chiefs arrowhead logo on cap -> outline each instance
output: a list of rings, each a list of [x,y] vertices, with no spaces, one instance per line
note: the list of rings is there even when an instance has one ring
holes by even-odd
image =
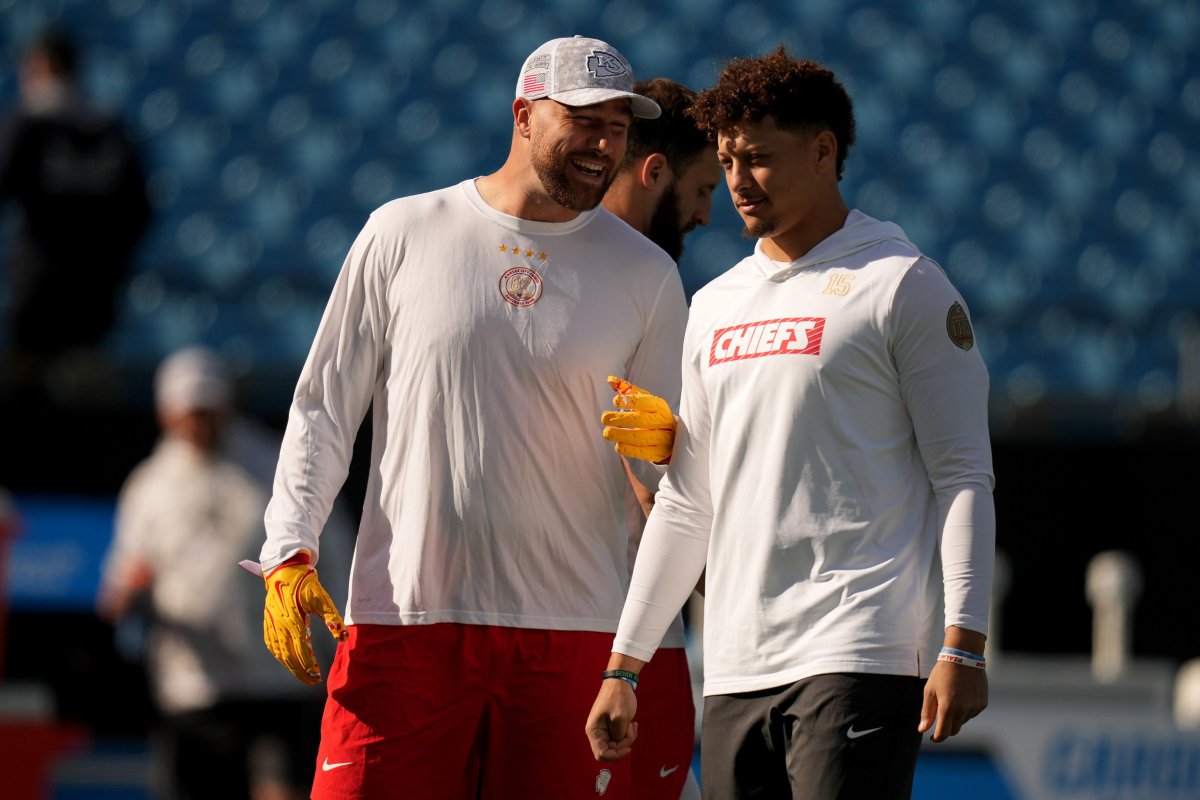
[[[627,70],[621,59],[609,53],[602,51],[595,51],[587,58],[587,67],[590,73],[597,78],[616,77],[626,74]]]

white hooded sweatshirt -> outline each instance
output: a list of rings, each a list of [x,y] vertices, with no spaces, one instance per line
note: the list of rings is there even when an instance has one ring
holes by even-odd
[[[898,227],[852,211],[841,229],[796,262],[780,265],[759,249],[695,295],[685,336],[680,436],[643,540],[613,650],[647,660],[707,562],[704,640],[705,695],[775,688],[815,674],[849,672],[928,676],[944,622],[986,633],[994,544],[993,479],[987,421],[988,376],[974,341],[965,304],[941,269],[917,250]]]

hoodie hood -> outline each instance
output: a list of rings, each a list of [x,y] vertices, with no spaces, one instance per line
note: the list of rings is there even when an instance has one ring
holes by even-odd
[[[828,237],[799,259],[788,264],[782,264],[771,259],[762,252],[761,240],[755,244],[754,258],[764,276],[773,281],[785,280],[800,271],[822,263],[840,260],[886,241],[894,241],[917,256],[919,251],[897,224],[877,220],[857,210],[851,210],[842,228]]]

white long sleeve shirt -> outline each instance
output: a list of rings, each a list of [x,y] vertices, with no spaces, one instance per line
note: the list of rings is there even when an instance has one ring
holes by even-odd
[[[626,493],[626,522],[629,538],[628,557],[631,565],[635,564],[637,553],[645,527],[647,521],[641,503],[630,485]],[[687,636],[682,611],[676,616],[661,640],[660,648],[684,648],[687,643]]]
[[[454,187],[391,202],[372,214],[345,261],[296,389],[266,520],[268,535],[259,560],[268,569],[302,548],[315,553],[328,508],[345,479],[356,432],[370,403],[373,409],[371,465],[352,572],[346,618],[349,623],[416,624],[451,622],[548,629],[614,631],[629,581],[624,498],[627,479],[616,452],[600,435],[598,416],[613,405],[606,375],[620,375],[666,398],[678,398],[678,367],[687,309],[679,274],[668,256],[608,211],[598,208],[562,224],[515,219],[487,206],[470,179]],[[638,462],[638,479],[656,489],[660,471]]]
[[[974,342],[964,302],[939,267],[919,253],[898,228],[854,211],[843,227],[796,263],[778,264],[757,251],[694,295],[684,346],[681,430],[642,543],[614,649],[646,661],[707,562],[704,640],[705,694],[721,694],[776,687],[819,673],[856,672],[928,676],[935,653],[929,642],[945,623],[986,633],[995,532],[990,445],[987,427],[987,373]]]

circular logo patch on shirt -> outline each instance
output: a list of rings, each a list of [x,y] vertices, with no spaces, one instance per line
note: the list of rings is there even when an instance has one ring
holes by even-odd
[[[541,298],[543,291],[543,282],[541,276],[532,269],[525,267],[513,267],[505,272],[501,277],[499,283],[499,290],[503,298],[509,303],[518,307],[525,307],[533,305]]]
[[[969,350],[973,347],[974,339],[972,327],[966,311],[960,303],[956,302],[949,309],[946,320],[947,332],[951,340],[956,346],[965,351]]]

